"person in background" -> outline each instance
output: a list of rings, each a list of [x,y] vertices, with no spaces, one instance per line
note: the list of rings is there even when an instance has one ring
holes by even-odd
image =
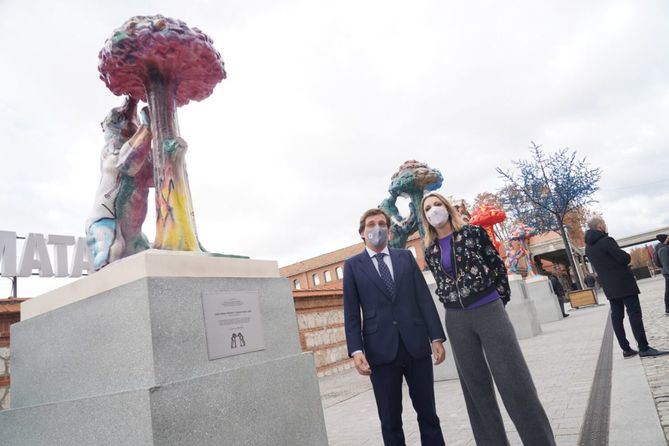
[[[628,358],[638,354],[643,357],[665,355],[669,352],[659,351],[649,346],[642,318],[642,312],[639,297],[640,292],[630,266],[631,256],[618,246],[617,242],[608,235],[606,222],[597,215],[588,221],[588,229],[585,234],[585,240],[586,246],[585,253],[597,274],[601,285],[611,307],[611,321],[618,342],[623,352],[623,357]],[[638,345],[639,351],[632,349],[626,337],[623,322],[626,308],[633,333]]]
[[[590,274],[588,274],[584,279],[584,281],[587,287],[590,288],[595,288],[596,282],[596,280],[594,276]]]
[[[666,234],[658,234],[656,237],[659,242],[655,247],[654,254],[654,261],[657,266],[661,267],[661,272],[665,279],[665,292],[664,297],[665,311],[665,315],[669,316],[669,236]]]
[[[564,288],[557,277],[553,274],[549,273],[548,276],[559,303],[560,309],[564,318],[565,317],[571,316],[565,312],[564,310],[565,292]]]

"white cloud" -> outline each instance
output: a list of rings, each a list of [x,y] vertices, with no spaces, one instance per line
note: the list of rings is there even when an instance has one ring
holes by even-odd
[[[669,128],[669,28],[669,6],[664,2],[631,3],[622,1],[474,2],[210,2],[59,2],[6,0],[0,4],[0,42],[2,57],[0,111],[4,140],[0,153],[4,187],[0,197],[0,229],[29,232],[81,234],[98,179],[98,158],[103,141],[98,122],[122,99],[112,96],[97,76],[97,53],[105,40],[128,16],[159,12],[178,17],[210,34],[223,56],[229,76],[208,99],[179,109],[181,134],[189,142],[188,163],[200,239],[209,250],[276,259],[285,264],[357,242],[356,223],[362,210],[378,204],[385,196],[391,173],[406,159],[419,159],[443,171],[446,194],[471,199],[479,192],[501,186],[494,167],[510,167],[510,160],[526,157],[531,138],[551,150],[569,145],[604,171],[598,205],[615,234],[668,224],[666,182],[647,183],[667,179]]]

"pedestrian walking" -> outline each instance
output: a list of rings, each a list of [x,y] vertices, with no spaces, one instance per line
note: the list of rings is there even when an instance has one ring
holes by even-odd
[[[637,354],[643,357],[663,355],[669,353],[657,350],[649,346],[642,318],[642,312],[638,296],[640,292],[630,266],[631,256],[619,247],[616,241],[608,235],[606,222],[600,217],[594,217],[588,221],[588,229],[585,234],[586,255],[598,275],[599,281],[611,306],[611,320],[616,337],[626,359]],[[632,349],[627,339],[623,323],[626,308],[633,334],[637,342],[639,350]]]
[[[664,295],[665,315],[669,316],[669,236],[666,234],[658,234],[656,237],[659,242],[655,247],[654,252],[654,261],[657,266],[661,267],[661,272],[665,280],[665,291]]]

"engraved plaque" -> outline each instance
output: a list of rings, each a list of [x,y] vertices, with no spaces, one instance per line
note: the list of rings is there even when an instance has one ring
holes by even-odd
[[[230,292],[203,293],[202,298],[209,361],[225,357],[242,354],[265,349],[264,337],[259,304],[259,297],[257,291],[234,291]]]

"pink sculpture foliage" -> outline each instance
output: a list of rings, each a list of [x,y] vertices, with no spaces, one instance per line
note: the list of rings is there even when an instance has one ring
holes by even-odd
[[[118,95],[125,94],[136,100],[146,101],[150,110],[152,139],[151,146],[156,203],[156,233],[153,248],[164,249],[190,251],[201,251],[202,247],[198,240],[185,160],[188,145],[180,135],[176,109],[192,100],[200,101],[211,95],[215,86],[227,76],[220,55],[214,48],[212,40],[197,28],[189,28],[182,20],[157,16],[137,16],[128,20],[112,34],[99,54],[99,71],[102,79],[113,93]]]
[[[215,86],[226,77],[224,64],[210,37],[203,33],[197,28],[190,28],[182,20],[157,16],[135,16],[125,22],[106,42],[99,54],[99,70],[101,78],[112,92],[117,95],[128,95],[137,100],[147,101],[146,86],[149,82],[150,71],[160,72],[162,76],[174,80],[177,106],[183,106],[191,100],[200,101],[211,95]]]
[[[536,275],[533,267],[533,263],[528,244],[529,238],[539,233],[538,229],[534,227],[526,225],[523,223],[519,223],[510,229],[510,240],[517,240],[520,244],[516,258],[524,257],[527,265],[527,276],[532,277]]]
[[[538,235],[538,229],[531,226],[526,225],[522,223],[518,223],[511,228],[510,235],[511,240],[526,240],[533,236]]]

